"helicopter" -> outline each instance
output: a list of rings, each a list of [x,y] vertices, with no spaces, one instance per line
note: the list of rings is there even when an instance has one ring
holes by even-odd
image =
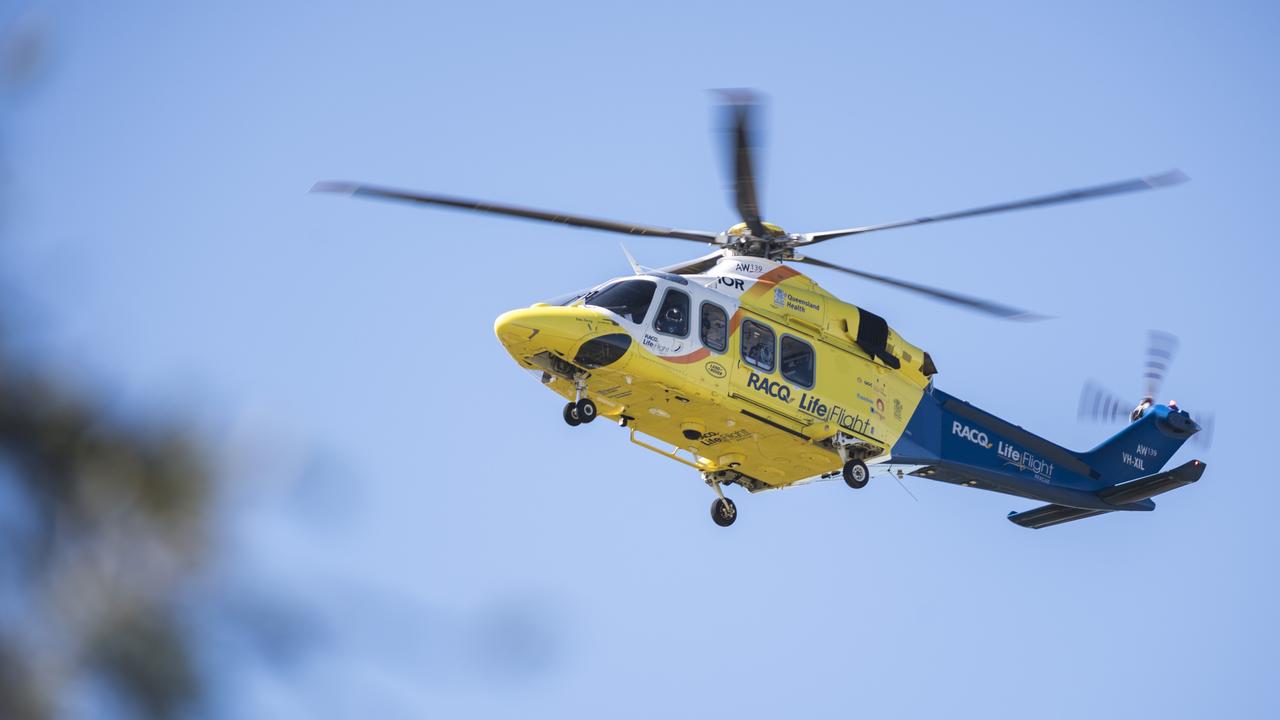
[[[900,481],[906,475],[1016,496],[1045,504],[1008,515],[1015,525],[1037,529],[1113,512],[1151,511],[1155,496],[1199,480],[1206,466],[1196,459],[1164,472],[1164,465],[1201,426],[1175,403],[1157,404],[1151,387],[1125,427],[1090,451],[1074,452],[942,391],[933,382],[938,371],[930,354],[897,333],[881,315],[838,298],[791,264],[826,268],[1005,320],[1037,320],[1042,316],[1004,304],[828,262],[807,254],[814,245],[844,237],[1174,186],[1189,179],[1177,171],[895,222],[795,234],[763,220],[754,175],[756,97],[748,91],[725,91],[723,105],[733,204],[741,221],[722,232],[674,229],[352,182],[321,181],[312,191],[465,210],[630,235],[703,243],[714,250],[691,260],[659,268],[644,267],[623,247],[632,273],[556,299],[503,313],[495,321],[494,332],[512,359],[565,401],[560,415],[574,428],[603,417],[627,430],[632,443],[689,467],[715,494],[710,513],[717,526],[733,525],[739,510],[723,489],[736,485],[751,494],[841,477],[853,490],[867,486],[873,466],[885,468]]]

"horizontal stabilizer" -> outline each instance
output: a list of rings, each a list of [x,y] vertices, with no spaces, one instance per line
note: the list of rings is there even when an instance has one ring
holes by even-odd
[[[1054,504],[1050,504],[1019,513],[1011,513],[1008,519],[1018,525],[1029,528],[1038,529],[1095,516],[1109,511],[1104,510],[1084,509]]]
[[[1134,507],[1134,505],[1155,496],[1195,482],[1201,478],[1206,466],[1198,460],[1193,460],[1173,470],[1140,478],[1105,489],[1098,494],[1105,502],[1117,506],[1116,510],[1149,510],[1155,505],[1148,503]],[[1023,527],[1038,529],[1095,516],[1112,511],[1099,509],[1085,509],[1055,504],[1050,504],[1019,513],[1011,513],[1007,519]]]
[[[1200,460],[1193,460],[1172,470],[1140,478],[1111,487],[1099,492],[1099,496],[1107,502],[1116,505],[1125,505],[1149,498],[1195,482],[1200,479],[1206,467]]]

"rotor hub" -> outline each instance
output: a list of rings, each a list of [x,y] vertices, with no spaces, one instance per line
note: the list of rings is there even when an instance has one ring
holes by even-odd
[[[751,237],[751,231],[747,224],[743,222],[730,227],[725,234],[730,237]],[[766,222],[760,224],[769,232],[769,237],[756,239],[770,240],[786,236],[786,231],[779,226]]]
[[[779,226],[765,222],[760,223],[766,232],[764,238],[753,233],[746,222],[732,226],[722,234],[721,241],[729,252],[740,255],[767,258],[773,260],[784,260],[793,258],[791,244],[798,236],[789,235]]]

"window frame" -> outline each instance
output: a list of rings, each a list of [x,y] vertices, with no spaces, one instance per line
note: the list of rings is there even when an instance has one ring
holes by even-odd
[[[753,318],[744,318],[740,330],[740,358],[743,363],[764,373],[774,373],[778,367],[778,333],[769,325]],[[748,335],[748,324],[762,328],[770,333],[773,353],[773,361],[771,367],[766,369],[757,364],[747,354],[745,345]]]
[[[728,351],[731,335],[729,324],[729,316],[726,309],[719,304],[709,300],[703,300],[699,306],[699,340],[702,345],[712,352],[722,355]],[[703,336],[703,321],[705,310],[707,306],[712,306],[721,313],[724,319],[724,334],[722,347],[718,349],[706,342]]]
[[[803,389],[812,389],[816,386],[817,364],[817,357],[816,350],[813,344],[807,340],[791,333],[783,333],[778,340],[778,348],[777,363],[779,375],[784,379]],[[783,360],[782,343],[788,338],[797,342],[808,348],[811,360],[811,366],[810,370],[811,380],[808,384],[804,384],[791,378],[787,377],[783,368]]]
[[[692,299],[689,293],[676,287],[668,287],[662,296],[662,300],[657,306],[654,317],[650,325],[656,333],[670,337],[681,338],[688,338],[690,335],[692,323],[689,317],[692,309]],[[669,297],[674,293],[678,293],[684,296],[686,301],[685,333],[681,334],[670,333],[658,329],[658,322]]]

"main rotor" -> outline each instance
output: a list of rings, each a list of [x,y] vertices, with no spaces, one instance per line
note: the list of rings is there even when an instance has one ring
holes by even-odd
[[[754,132],[760,104],[753,92],[746,90],[722,90],[721,95],[732,202],[741,222],[720,233],[628,223],[455,197],[407,191],[359,183],[324,181],[316,183],[312,192],[329,192],[455,208],[632,235],[662,237],[712,244],[725,254],[759,257],[777,261],[789,261],[827,268],[1005,319],[1027,320],[1042,317],[1029,312],[999,303],[827,262],[798,252],[816,244],[838,238],[930,223],[1066,203],[1111,195],[1165,187],[1184,182],[1189,178],[1178,169],[1150,176],[901,221],[806,233],[791,233],[763,220],[756,190],[754,158],[757,147]],[[694,268],[702,263],[703,258],[687,264]]]

